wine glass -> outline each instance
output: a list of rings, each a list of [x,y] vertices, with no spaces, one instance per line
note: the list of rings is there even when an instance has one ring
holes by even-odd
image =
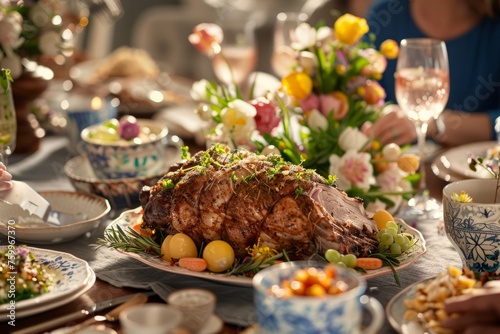
[[[402,39],[400,46],[400,52],[397,62],[395,78],[395,92],[397,101],[400,107],[414,124],[416,128],[420,165],[419,172],[421,177],[417,193],[408,203],[408,208],[404,214],[409,216],[420,215],[430,218],[439,218],[441,212],[439,203],[430,197],[425,181],[424,150],[429,121],[436,120],[443,110],[448,100],[449,94],[449,69],[446,45],[443,41],[427,38]]]
[[[290,72],[289,64],[284,64],[280,55],[286,53],[287,53],[293,56],[296,52],[291,48],[291,44],[295,41],[295,29],[302,23],[307,22],[309,16],[305,13],[299,12],[281,12],[276,17],[274,28],[273,45],[273,53],[271,59],[271,66],[274,72],[280,77],[284,76]]]
[[[3,67],[0,71],[0,162],[7,166],[7,158],[14,151],[16,140],[16,133],[17,129],[15,112],[10,82],[7,78],[6,71]]]
[[[224,38],[221,44],[221,51],[212,58],[212,65],[215,75],[219,80],[227,85],[234,85],[239,86],[247,80],[249,76],[255,69],[257,61],[257,50],[255,40],[255,22],[250,20],[243,23],[239,22],[227,21],[223,22],[221,26],[224,32]]]

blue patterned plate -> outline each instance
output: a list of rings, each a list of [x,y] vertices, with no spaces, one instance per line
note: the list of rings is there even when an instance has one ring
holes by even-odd
[[[52,309],[70,302],[89,290],[93,285],[96,278],[95,274],[86,261],[78,258],[70,254],[51,250],[27,247],[34,255],[55,277],[55,285],[52,291],[32,298],[16,302],[15,305],[15,317],[17,318],[30,315]],[[7,322],[9,312],[10,312],[8,303],[0,305],[0,319]],[[0,251],[4,251],[8,246],[0,246]]]

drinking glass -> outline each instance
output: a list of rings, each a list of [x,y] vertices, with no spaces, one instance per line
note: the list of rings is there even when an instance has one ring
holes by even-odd
[[[221,44],[221,51],[212,58],[212,65],[215,75],[219,80],[227,85],[235,85],[239,86],[247,80],[249,76],[255,69],[257,61],[257,50],[255,40],[255,22],[251,20],[243,23],[241,22],[226,21],[221,24],[224,34],[224,38]]]
[[[16,140],[16,118],[10,82],[7,78],[6,71],[3,67],[0,71],[0,161],[7,165],[7,157],[14,151]]]
[[[274,72],[280,77],[284,76],[290,72],[290,68],[285,64],[283,64],[282,60],[279,56],[283,53],[289,53],[293,55],[296,52],[291,48],[291,44],[295,41],[295,29],[302,23],[307,22],[309,16],[305,13],[297,12],[281,12],[276,17],[274,28],[273,45],[273,53],[271,59],[271,66]]]
[[[434,199],[430,198],[425,180],[424,151],[427,130],[430,121],[437,119],[443,110],[448,100],[449,94],[449,69],[446,45],[443,41],[426,38],[416,38],[412,39],[403,39],[400,44],[400,51],[397,63],[395,78],[395,88],[396,98],[399,105],[416,127],[418,147],[420,158],[420,165],[419,172],[421,177],[417,193],[408,203],[409,207],[403,215],[423,215],[429,218],[438,218],[441,212],[439,203]]]

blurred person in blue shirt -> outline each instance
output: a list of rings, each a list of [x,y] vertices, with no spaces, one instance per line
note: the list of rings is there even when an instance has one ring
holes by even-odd
[[[454,146],[472,142],[493,140],[497,137],[494,129],[495,121],[500,114],[500,0],[378,0],[368,9],[367,18],[371,33],[376,36],[375,45],[380,48],[380,43],[387,39],[392,39],[399,43],[406,38],[433,38],[445,41],[449,59],[450,81],[450,96],[445,110],[441,115],[439,121],[429,124],[428,136],[447,146]],[[391,105],[385,115],[373,125],[369,124],[364,128],[365,133],[384,142],[394,142],[400,144],[413,143],[416,139],[416,129],[396,105]],[[380,83],[386,90],[387,100],[395,104],[394,77],[397,59],[388,60],[387,68]]]

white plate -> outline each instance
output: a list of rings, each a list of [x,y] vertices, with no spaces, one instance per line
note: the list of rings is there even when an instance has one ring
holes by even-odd
[[[60,226],[40,225],[40,227],[25,227],[19,224],[9,224],[9,222],[19,217],[25,217],[29,214],[18,206],[10,206],[7,210],[3,210],[0,214],[0,233],[9,237],[9,229],[15,228],[15,237],[17,241],[34,244],[51,244],[65,242],[75,239],[84,234],[98,227],[103,218],[104,220],[111,209],[109,202],[104,198],[94,195],[81,192],[61,191],[45,191],[40,193],[51,205],[52,209],[56,211],[72,214],[85,214],[87,219],[67,225]]]
[[[96,276],[94,272],[90,267],[87,262],[70,254],[44,249],[28,247],[37,259],[55,273],[56,281],[52,291],[29,299],[19,301],[15,303],[15,317],[19,318],[43,312],[66,304],[74,300],[89,290],[95,282]],[[2,304],[0,307],[0,317],[1,321],[9,321],[8,315],[10,311],[8,309],[9,304]],[[0,250],[5,250],[6,246],[0,246]]]
[[[453,148],[443,153],[439,159],[443,164],[446,167],[451,171],[467,178],[492,178],[491,174],[489,173],[480,166],[476,172],[470,170],[468,158],[472,156],[485,157],[487,150],[496,146],[498,142],[492,141],[482,142],[467,144]]]
[[[385,312],[389,322],[394,329],[399,333],[403,333],[401,327],[403,323],[404,318],[403,318],[406,308],[402,302],[406,299],[413,298],[418,290],[418,286],[422,283],[424,283],[431,280],[435,278],[430,278],[414,283],[401,291],[392,298],[391,299],[386,306]],[[422,327],[422,333],[424,332]]]
[[[207,272],[195,272],[177,266],[173,266],[169,263],[156,256],[146,253],[141,253],[123,252],[123,253],[140,261],[148,265],[158,269],[173,273],[207,279],[223,283],[251,287],[253,279],[245,277],[230,276],[226,275]],[[398,271],[410,265],[426,252],[426,245],[425,240],[420,232],[408,225],[403,220],[397,219],[402,225],[402,231],[410,233],[417,239],[417,250],[408,255],[399,256],[400,264],[396,269]],[[119,226],[126,231],[132,226],[138,222],[141,217],[141,208],[135,208],[137,209],[125,211],[116,219],[107,226],[106,231],[110,230],[115,226]],[[379,269],[370,270],[362,275],[367,279],[378,276],[392,273],[391,268],[385,266]]]

